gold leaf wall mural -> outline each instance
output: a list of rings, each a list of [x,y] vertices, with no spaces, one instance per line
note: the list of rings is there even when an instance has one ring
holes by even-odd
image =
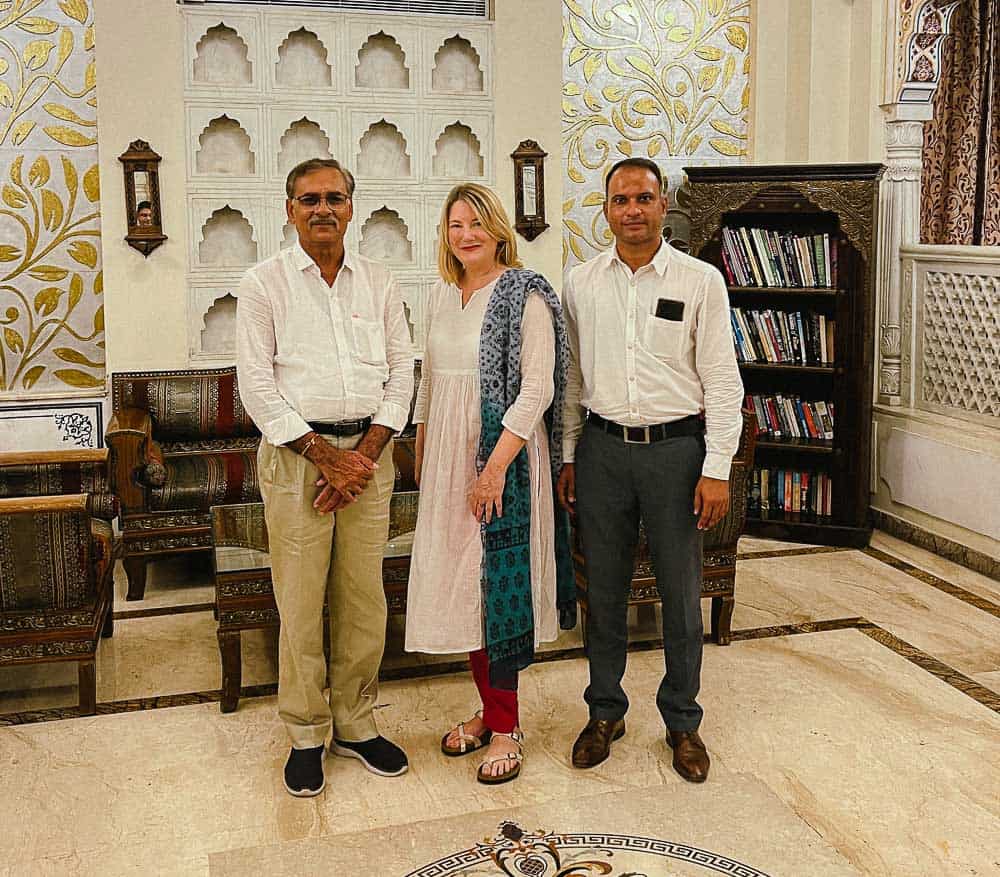
[[[0,0],[0,283],[0,399],[21,399],[45,395],[101,392],[105,378],[103,289],[100,244],[100,195],[96,127],[96,85],[93,12],[90,0]]]
[[[746,159],[750,93],[750,0],[563,0],[563,145],[566,199],[563,205],[563,262],[568,267],[608,247],[612,240],[602,213],[604,172],[615,162],[630,155],[655,159],[671,183],[670,237],[686,241],[682,167],[686,165],[743,163]]]

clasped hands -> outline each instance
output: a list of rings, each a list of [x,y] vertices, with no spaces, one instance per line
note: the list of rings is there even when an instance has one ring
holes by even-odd
[[[321,441],[314,446],[318,450],[314,454],[313,464],[320,470],[321,476],[316,482],[316,486],[321,488],[313,504],[314,508],[322,514],[336,511],[356,501],[368,485],[375,472],[378,468],[378,464],[359,451],[338,449],[325,442]]]

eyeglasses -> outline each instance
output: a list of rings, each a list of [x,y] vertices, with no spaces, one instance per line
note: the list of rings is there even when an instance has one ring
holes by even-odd
[[[325,201],[326,205],[332,209],[336,210],[341,209],[351,200],[351,197],[341,192],[329,192],[322,196],[314,193],[308,193],[302,196],[293,197],[292,200],[296,201],[303,207],[307,209],[315,209],[320,205],[321,201]]]

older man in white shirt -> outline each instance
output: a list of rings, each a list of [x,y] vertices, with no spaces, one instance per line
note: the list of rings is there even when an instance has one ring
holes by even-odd
[[[287,177],[285,211],[298,232],[298,243],[248,270],[239,289],[237,319],[237,371],[242,402],[263,434],[257,461],[269,535],[274,589],[281,620],[279,647],[279,711],[293,744],[283,775],[287,791],[299,797],[318,795],[325,786],[323,760],[326,738],[332,733],[331,751],[359,759],[369,770],[388,777],[403,773],[409,765],[401,749],[379,735],[373,715],[386,626],[386,610],[381,571],[394,478],[391,438],[406,425],[413,387],[413,352],[398,285],[384,266],[344,250],[344,235],[353,216],[354,177],[335,160],[312,159],[296,166]],[[329,606],[330,660],[327,669],[323,645],[323,597]],[[329,702],[322,694],[329,670]]]
[[[623,159],[607,174],[605,212],[617,246],[570,271],[564,291],[564,305],[572,360],[564,412],[564,466],[557,487],[561,502],[577,519],[588,576],[587,636],[590,684],[585,693],[591,718],[574,745],[573,765],[591,768],[609,757],[611,743],[624,734],[628,700],[622,688],[627,642],[627,599],[641,519],[645,527],[661,599],[666,671],[656,696],[677,772],[689,782],[705,781],[710,759],[698,733],[703,711],[698,704],[703,633],[700,599],[703,531],[714,525],[729,510],[729,469],[740,438],[743,389],[735,356],[725,284],[717,269],[670,247],[660,237],[667,206],[660,169],[647,159]]]

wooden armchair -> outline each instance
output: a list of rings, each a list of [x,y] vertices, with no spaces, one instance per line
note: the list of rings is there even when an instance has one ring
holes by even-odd
[[[114,538],[110,522],[118,514],[116,499],[106,492],[107,449],[67,451],[0,453],[0,666],[55,661],[78,661],[81,714],[93,714],[96,710],[95,658],[98,638],[112,636]]]
[[[118,373],[112,375],[113,415],[105,437],[111,450],[111,484],[122,506],[123,563],[128,580],[127,600],[144,598],[147,561],[154,557],[189,552],[206,552],[212,549],[211,506],[260,501],[256,456],[259,433],[242,406],[237,388],[235,368],[223,369]]]
[[[704,534],[702,598],[711,598],[711,634],[713,641],[720,645],[728,645],[731,640],[731,621],[735,603],[735,584],[737,543],[745,525],[750,476],[752,472],[756,437],[756,420],[752,411],[744,409],[742,430],[739,447],[733,459],[730,477],[731,503],[728,515]],[[640,527],[640,535],[628,603],[632,606],[652,606],[659,603],[659,595],[644,530]],[[578,600],[583,629],[586,630],[586,613],[588,608],[586,571],[582,553],[577,543],[574,548]]]

